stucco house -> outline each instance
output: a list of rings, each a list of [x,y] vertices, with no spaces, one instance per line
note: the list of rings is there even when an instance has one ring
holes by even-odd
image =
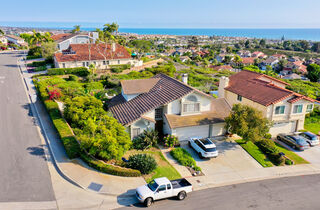
[[[267,119],[274,122],[274,125],[270,128],[270,133],[273,137],[280,133],[289,133],[304,129],[304,125],[305,115],[313,110],[315,100],[289,90],[285,88],[288,84],[282,81],[266,75],[250,71],[244,70],[228,78],[223,76],[220,80],[218,96],[219,94],[219,98],[224,98],[231,106],[237,103],[239,103],[253,107],[262,112]]]
[[[98,36],[97,32],[91,32],[89,33],[65,33],[52,35],[51,38],[57,43],[57,47],[59,51],[65,50],[69,48],[70,44],[78,44],[95,43],[98,38]]]
[[[24,40],[23,38],[13,35],[9,34],[6,34],[5,36],[8,42],[8,43],[12,43],[19,46],[26,46],[28,45]]]
[[[122,93],[112,98],[109,104],[109,110],[118,121],[125,126],[132,139],[140,134],[145,130],[150,129],[155,129],[164,134],[171,134],[178,137],[180,141],[184,141],[193,136],[210,137],[224,135],[225,131],[224,126],[225,126],[224,119],[230,112],[230,107],[225,99],[215,99],[211,96],[204,93],[188,85],[187,84],[187,75],[183,75],[182,82],[163,74],[158,74],[150,79],[126,80],[121,81]]]
[[[5,36],[1,36],[0,34],[0,43],[6,45],[8,42],[7,38]]]
[[[54,57],[54,63],[56,68],[64,68],[85,67],[89,67],[90,64],[94,64],[97,69],[108,69],[112,65],[116,65],[129,64],[135,66],[141,65],[141,62],[132,58],[129,52],[122,46],[118,44],[112,43],[114,44],[99,43],[101,44],[70,44],[69,48],[60,52],[55,53],[53,59]]]

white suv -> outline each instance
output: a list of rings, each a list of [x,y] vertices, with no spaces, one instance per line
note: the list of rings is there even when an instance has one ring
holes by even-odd
[[[216,149],[216,145],[208,138],[195,137],[191,137],[188,143],[190,147],[191,147],[199,154],[200,158],[208,158],[217,157],[218,155],[218,150]]]

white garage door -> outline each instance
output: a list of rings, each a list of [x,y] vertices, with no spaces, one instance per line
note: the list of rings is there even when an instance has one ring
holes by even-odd
[[[205,125],[201,126],[196,126],[190,127],[176,128],[175,134],[179,139],[179,141],[187,140],[191,137],[208,137],[209,133],[209,125]]]
[[[273,136],[275,136],[279,134],[280,133],[288,133],[295,132],[296,130],[296,121],[290,121],[288,122],[274,123],[273,127],[270,130],[270,134]]]
[[[225,132],[225,128],[224,130],[225,123],[220,123],[211,125],[212,126],[211,129],[212,127],[211,132],[211,136],[209,137],[219,136],[223,135]]]

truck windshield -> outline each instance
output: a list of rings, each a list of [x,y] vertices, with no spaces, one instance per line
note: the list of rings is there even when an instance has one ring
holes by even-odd
[[[154,191],[158,188],[158,184],[153,180],[154,181],[151,181],[148,185],[149,188],[153,191]]]

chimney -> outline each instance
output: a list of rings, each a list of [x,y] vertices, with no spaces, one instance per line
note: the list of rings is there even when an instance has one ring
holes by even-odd
[[[187,75],[186,73],[182,75],[182,81],[183,83],[188,84],[188,73]]]
[[[116,44],[114,43],[112,43],[112,52],[115,52],[116,50]]]
[[[220,79],[219,83],[218,92],[218,98],[224,98],[225,96],[225,88],[228,87],[229,83],[229,78],[224,76],[223,75]]]

